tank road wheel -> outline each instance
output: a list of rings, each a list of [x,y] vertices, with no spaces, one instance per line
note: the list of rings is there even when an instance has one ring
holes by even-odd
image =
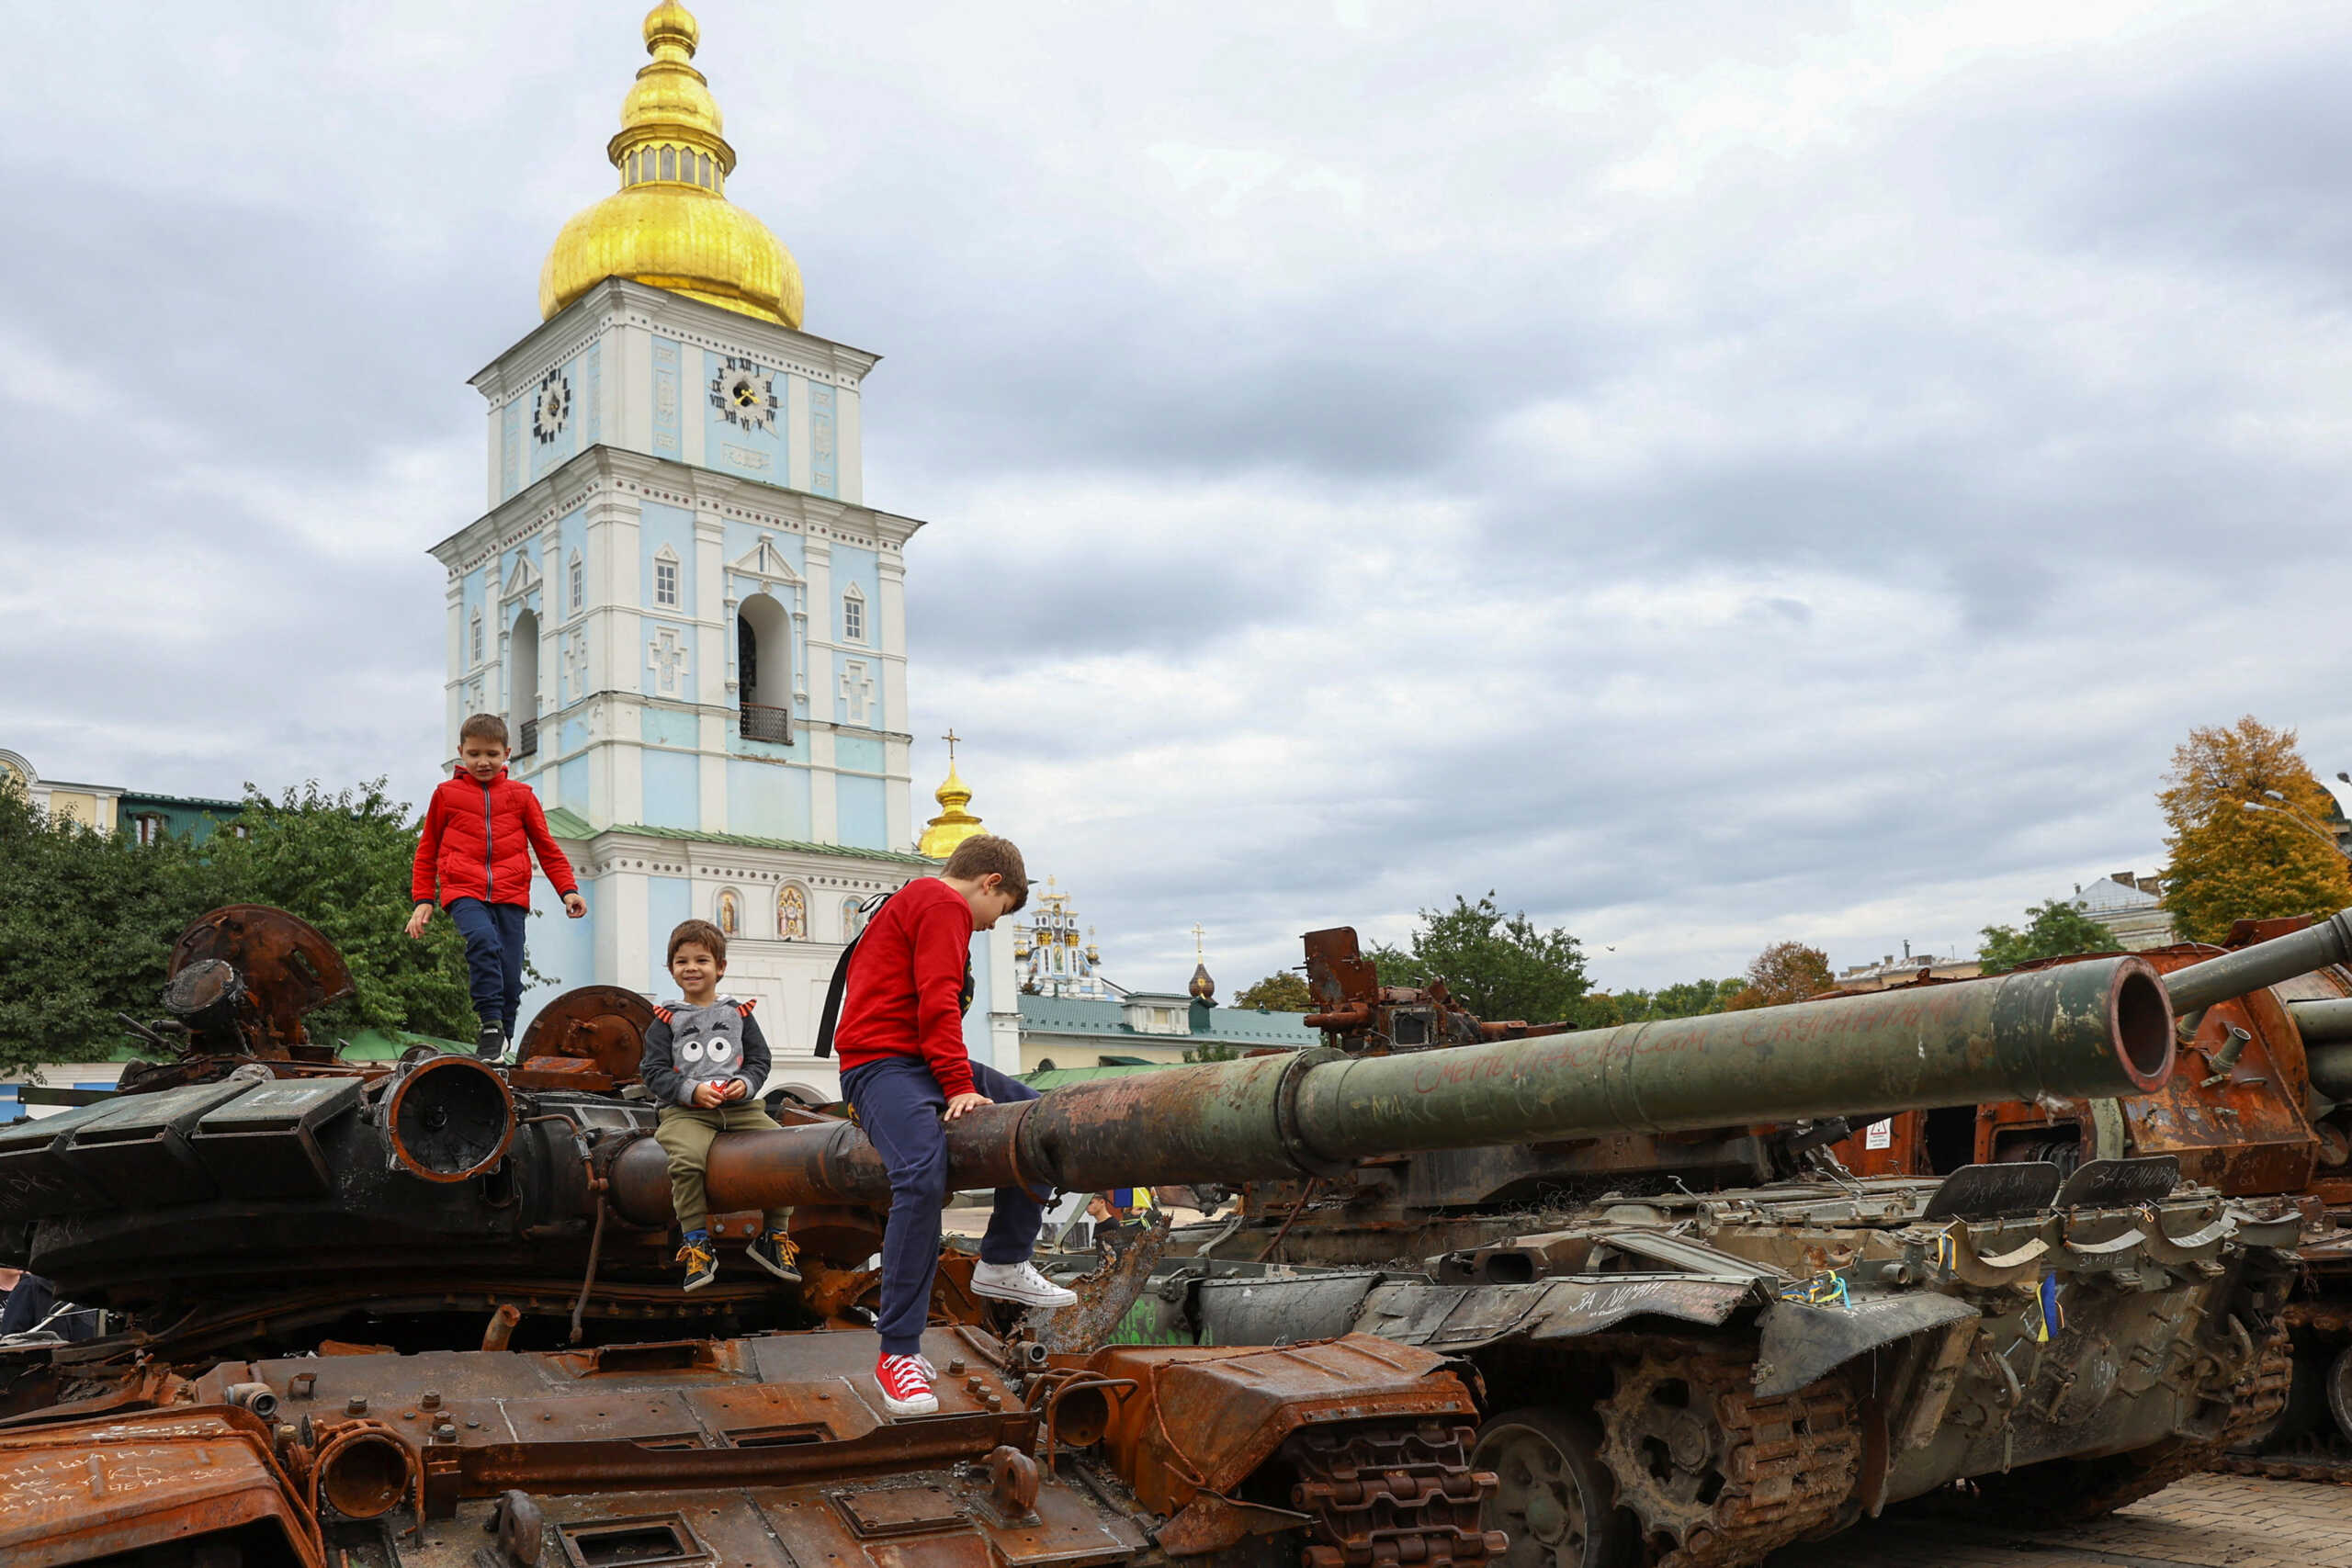
[[[2335,1356],[2326,1370],[2324,1380],[2326,1405],[2340,1436],[2352,1441],[2352,1348],[2348,1348]]]
[[[1499,1560],[1503,1568],[1613,1568],[1631,1561],[1634,1540],[1625,1516],[1616,1508],[1607,1471],[1598,1459],[1599,1434],[1589,1419],[1537,1407],[1524,1407],[1491,1418],[1480,1428],[1471,1460],[1472,1469],[1496,1474],[1500,1489],[1480,1509],[1483,1529],[1507,1532],[1510,1546]]]
[[[1747,1364],[1688,1354],[1650,1356],[1619,1369],[1615,1392],[1599,1406],[1604,1434],[1599,1455],[1611,1472],[1620,1504],[1632,1511],[1657,1552],[1656,1568],[1708,1568],[1757,1562],[1778,1547],[1832,1528],[1859,1478],[1861,1448],[1852,1393],[1833,1377],[1773,1401],[1755,1398]]]

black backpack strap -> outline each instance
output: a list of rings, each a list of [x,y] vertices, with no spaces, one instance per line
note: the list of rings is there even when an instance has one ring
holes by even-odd
[[[851,964],[876,912],[902,888],[883,897],[880,901],[865,910],[865,919],[857,935],[845,944],[832,973],[820,1018],[814,1051],[815,1057],[825,1058],[832,1055],[832,1043]]]

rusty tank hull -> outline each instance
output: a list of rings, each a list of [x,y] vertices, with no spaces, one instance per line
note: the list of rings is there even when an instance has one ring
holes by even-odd
[[[1356,1332],[1456,1355],[1478,1369],[1491,1393],[1473,1461],[1499,1478],[1486,1517],[1522,1568],[1735,1565],[1898,1504],[2083,1516],[2119,1506],[2205,1464],[2278,1415],[2288,1389],[2282,1316],[2304,1217],[2293,1204],[2182,1181],[2178,1159],[2126,1153],[2063,1169],[2044,1161],[1962,1162],[1944,1172],[1860,1177],[1824,1154],[1873,1118],[1787,1114],[1759,1096],[1734,1126],[1621,1127],[1588,1135],[1377,1156],[1244,1186],[1235,1214],[1181,1231],[1146,1300],[1152,1326],[1170,1339],[1233,1346]],[[1383,987],[1344,929],[1307,937],[1308,979],[1340,1048],[1435,1073],[1473,1043],[1548,1030],[1470,1019],[1443,990]],[[1679,1024],[1750,1051],[1751,1072],[1844,1071],[1837,1020],[1858,998]],[[1968,982],[1905,993],[1970,995]]]

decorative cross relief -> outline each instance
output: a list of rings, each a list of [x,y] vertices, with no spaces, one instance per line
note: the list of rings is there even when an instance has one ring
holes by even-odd
[[[868,666],[861,661],[850,661],[845,664],[839,682],[840,694],[845,705],[846,722],[863,727],[869,725],[868,711],[875,699],[875,684],[868,672]]]
[[[658,690],[664,694],[674,694],[679,691],[691,655],[674,628],[662,627],[649,645],[648,668],[656,671]]]

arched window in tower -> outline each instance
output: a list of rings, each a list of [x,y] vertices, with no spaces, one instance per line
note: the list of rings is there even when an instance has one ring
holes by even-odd
[[[734,889],[723,889],[718,895],[715,922],[723,935],[732,940],[741,934],[741,898]]]
[[[858,584],[851,582],[843,592],[842,623],[844,640],[863,644],[866,639],[866,606],[864,594]]]
[[[666,546],[656,555],[653,564],[653,597],[657,607],[677,607],[681,603],[679,558],[673,550]]]
[[[478,605],[471,614],[469,627],[469,663],[479,665],[484,659],[484,622],[481,608]]]
[[[537,748],[539,629],[537,615],[526,607],[515,616],[510,637],[508,659],[509,728],[514,755],[518,759],[535,754]]]
[[[674,148],[664,146],[660,152],[660,177],[664,180],[674,180],[676,176],[676,152]]]
[[[570,554],[567,569],[567,594],[570,614],[580,614],[584,607],[584,565],[579,551],[575,549]]]
[[[739,605],[737,619],[737,666],[741,732],[744,739],[786,744],[791,742],[792,694],[790,618],[782,603],[767,592],[749,594]]]
[[[777,927],[779,938],[787,941],[805,941],[808,937],[808,894],[800,885],[787,883],[781,888],[778,895]]]

